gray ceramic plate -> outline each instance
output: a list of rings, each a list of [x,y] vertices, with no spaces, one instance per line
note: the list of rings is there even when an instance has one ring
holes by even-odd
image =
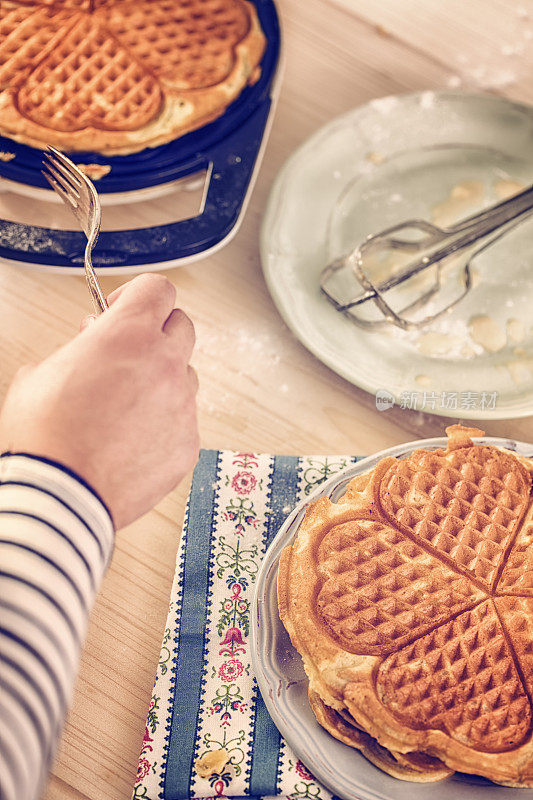
[[[375,767],[356,751],[337,741],[317,724],[307,701],[307,681],[300,657],[293,647],[278,615],[276,594],[277,568],[281,550],[293,539],[303,518],[305,507],[318,497],[326,496],[335,501],[344,491],[347,484],[354,476],[372,468],[385,456],[404,457],[419,447],[434,449],[446,446],[446,438],[436,438],[406,444],[392,448],[365,459],[325,483],[295,508],[280,529],[265,556],[257,580],[252,618],[252,660],[254,672],[262,695],[272,719],[294,752],[324,786],[344,800],[467,800],[485,800],[488,792],[494,800],[515,800],[533,796],[533,791],[511,789],[498,786],[482,778],[459,774],[438,783],[418,784],[394,779]],[[475,441],[507,448],[527,457],[533,456],[533,445],[506,439],[484,437]]]
[[[459,185],[471,192],[470,200],[456,196],[458,216],[467,216],[501,198],[506,186],[533,184],[533,111],[530,107],[487,95],[424,92],[419,94],[377,99],[332,121],[307,140],[288,160],[274,183],[261,230],[261,258],[267,285],[284,320],[306,347],[339,375],[372,393],[384,388],[392,394],[399,405],[447,416],[475,419],[494,419],[527,416],[532,413],[533,385],[533,337],[530,314],[533,297],[533,216],[474,260],[479,284],[453,310],[420,333],[392,327],[386,333],[361,330],[333,307],[319,290],[319,275],[328,262],[353,248],[369,234],[412,217],[435,218],[436,209],[447,203]],[[489,315],[504,337],[505,345],[493,353],[469,335],[469,322],[477,316]]]

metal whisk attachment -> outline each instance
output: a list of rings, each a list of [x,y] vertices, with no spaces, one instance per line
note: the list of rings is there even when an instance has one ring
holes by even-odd
[[[471,261],[525,218],[533,208],[533,186],[450,227],[442,228],[421,219],[409,220],[370,236],[357,248],[329,264],[321,273],[320,288],[338,311],[344,312],[359,326],[372,330],[391,324],[407,330],[423,327],[456,305],[472,288]],[[460,262],[459,280],[449,278],[451,270]],[[431,311],[431,304],[437,294],[441,295],[440,307]],[[372,280],[369,273],[376,270],[384,274]],[[361,291],[354,295],[354,278]],[[424,309],[430,313],[418,317],[417,312]]]

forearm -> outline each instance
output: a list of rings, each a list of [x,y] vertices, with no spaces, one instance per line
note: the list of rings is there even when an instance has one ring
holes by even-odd
[[[112,552],[114,533],[110,516],[100,499],[74,475],[56,465],[31,457],[7,454],[0,457],[0,799],[5,800],[33,800],[37,797],[50,764],[70,697],[89,612]]]

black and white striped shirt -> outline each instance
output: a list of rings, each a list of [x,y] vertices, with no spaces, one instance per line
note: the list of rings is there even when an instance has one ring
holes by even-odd
[[[25,454],[3,454],[0,458],[0,800],[36,800],[42,789],[70,699],[80,651],[86,632],[88,615],[111,556],[114,539],[112,519],[103,502],[81,478],[55,462]]]

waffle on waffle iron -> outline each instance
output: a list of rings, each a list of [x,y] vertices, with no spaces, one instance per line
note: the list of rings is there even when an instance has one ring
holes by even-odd
[[[0,21],[0,134],[36,147],[52,144],[67,151],[93,151],[108,155],[125,154],[165,143],[218,118],[244,88],[258,77],[265,41],[254,6],[246,0],[3,0]]]
[[[417,450],[404,459],[385,458],[371,471],[353,479],[337,503],[323,497],[310,505],[292,545],[284,549],[279,566],[278,589],[280,615],[293,643],[301,655],[309,678],[311,705],[320,724],[340,740],[356,748],[391,775],[408,780],[436,781],[456,770],[480,775],[508,786],[533,787],[532,691],[533,687],[533,512],[530,496],[533,462],[501,449],[471,442],[483,432],[455,425],[448,429],[448,449],[433,451]]]

